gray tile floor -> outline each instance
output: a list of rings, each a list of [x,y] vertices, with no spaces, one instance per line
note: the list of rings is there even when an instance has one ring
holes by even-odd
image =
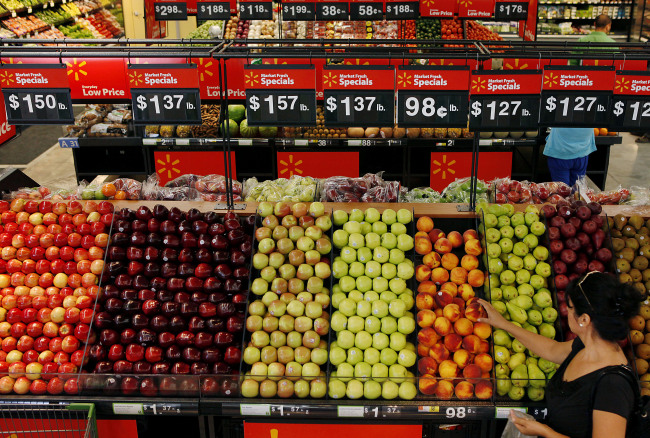
[[[622,145],[611,146],[609,171],[606,186],[607,190],[614,189],[620,186],[628,188],[633,185],[650,187],[650,144],[639,144],[634,141],[638,138],[624,132]],[[40,156],[28,164],[24,171],[29,176],[43,185],[52,186],[70,185],[75,183],[75,175],[71,149],[62,149],[56,144]]]

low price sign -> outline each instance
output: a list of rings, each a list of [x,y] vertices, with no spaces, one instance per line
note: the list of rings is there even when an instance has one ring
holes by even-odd
[[[398,125],[405,127],[466,127],[468,106],[470,69],[466,66],[432,68],[428,66],[399,66],[397,76],[397,87]]]
[[[325,125],[332,126],[392,126],[394,122],[394,105],[395,71],[393,66],[327,66],[323,72]]]
[[[62,64],[49,64],[45,65],[33,64],[5,64],[0,75],[0,82],[3,92],[8,122],[13,125],[52,124],[66,124],[74,121],[71,99],[71,93],[68,80],[66,66]]]
[[[201,124],[199,82],[196,64],[163,65],[143,64],[141,65],[130,65],[128,69],[128,79],[131,92],[133,111],[133,119],[135,124]]]
[[[469,107],[469,126],[471,130],[524,130],[537,128],[539,115],[539,95],[541,87],[541,70],[511,71],[480,71],[476,70],[472,72],[470,93],[471,97]]]
[[[544,72],[541,106],[540,124],[547,126],[594,127],[609,126],[609,107],[614,88],[615,74],[614,67],[585,67],[578,69],[568,66],[546,66]]]
[[[279,125],[300,127],[307,126],[316,126],[316,110],[315,69],[314,65],[246,65],[245,70],[246,102],[248,126],[275,126]]]
[[[623,130],[636,130],[650,126],[650,72],[644,71],[617,71],[616,76],[611,110],[612,118],[611,129],[616,131]]]

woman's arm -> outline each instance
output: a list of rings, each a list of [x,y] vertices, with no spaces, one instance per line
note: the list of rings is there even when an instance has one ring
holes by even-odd
[[[560,364],[567,358],[571,351],[573,341],[564,342],[560,342],[550,339],[517,326],[507,320],[490,304],[486,301],[481,299],[479,301],[483,306],[488,314],[488,318],[480,318],[478,322],[484,322],[489,324],[496,328],[506,330],[516,338],[526,347],[538,356],[555,363]]]
[[[593,410],[593,426],[592,438],[624,438],[626,433],[627,419],[617,414],[610,412],[597,410]]]
[[[559,433],[555,431],[547,425],[534,420],[530,420],[517,417],[511,413],[510,418],[520,432],[525,435],[533,436],[537,436],[545,438],[571,438],[567,436]]]

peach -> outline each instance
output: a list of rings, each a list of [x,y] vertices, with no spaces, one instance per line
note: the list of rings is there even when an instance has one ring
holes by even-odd
[[[434,359],[439,363],[440,363],[448,359],[450,355],[449,351],[446,348],[442,343],[438,343],[431,347],[429,352],[429,356]]]
[[[493,387],[492,383],[488,380],[481,380],[476,384],[474,389],[476,397],[480,399],[486,400],[491,398],[493,394]]]
[[[448,319],[444,317],[438,317],[435,321],[433,327],[437,334],[441,336],[446,336],[452,332],[452,323]]]
[[[464,241],[463,236],[457,231],[452,231],[447,235],[447,239],[452,243],[453,248],[457,248],[463,245]]]
[[[451,399],[454,393],[454,387],[451,381],[445,380],[440,380],[437,384],[435,390],[435,395],[440,399]]]
[[[415,251],[417,254],[424,255],[429,254],[432,250],[432,246],[431,241],[427,238],[416,238],[414,241],[414,245]]]
[[[472,398],[474,394],[474,386],[470,383],[466,381],[461,381],[456,385],[455,390],[455,396],[462,400],[466,400]]]
[[[443,309],[443,316],[449,320],[450,322],[454,322],[458,320],[461,316],[461,311],[458,305],[453,303],[446,305]]]
[[[450,275],[450,281],[458,285],[461,285],[465,283],[467,279],[468,273],[466,269],[462,267],[456,267],[451,270]]]
[[[458,365],[454,361],[450,360],[445,360],[439,363],[438,370],[439,374],[441,378],[456,378],[458,370]]]
[[[416,267],[415,272],[415,276],[417,281],[420,282],[429,280],[431,276],[431,269],[427,265],[421,264]]]
[[[489,324],[481,322],[476,322],[474,325],[474,329],[473,333],[479,337],[480,338],[484,340],[489,338],[491,334],[491,327]]]
[[[448,270],[452,270],[453,268],[457,267],[459,263],[459,259],[458,258],[455,254],[451,253],[447,253],[442,256],[441,261],[442,267],[443,267]]]
[[[466,350],[460,349],[456,351],[455,350],[453,357],[453,361],[456,362],[461,369],[465,368],[470,362],[471,358],[469,353]]]
[[[481,354],[488,353],[490,350],[490,345],[488,341],[486,340],[481,340],[479,348],[477,352],[477,353]]]
[[[460,265],[468,271],[468,272],[474,269],[478,269],[479,263],[478,258],[473,255],[467,254],[462,257],[460,261]]]
[[[445,290],[439,290],[434,297],[434,299],[436,304],[439,308],[443,308],[447,305],[453,302],[453,295],[449,292]]]
[[[420,343],[418,343],[417,350],[418,356],[424,357],[428,357],[429,355],[430,347]]]
[[[436,317],[442,317],[443,315],[443,308],[437,307],[434,310],[435,315],[436,313]]]
[[[426,395],[432,395],[436,392],[437,388],[437,381],[434,376],[426,374],[428,375],[422,375],[419,380],[418,384],[420,392]]]
[[[446,235],[442,230],[435,228],[437,229],[432,229],[428,234],[430,239],[432,243],[434,243],[438,240],[446,237]]]
[[[493,360],[491,356],[489,354],[485,353],[479,353],[474,359],[474,363],[484,372],[488,372],[492,370],[493,364]]]
[[[421,375],[427,374],[434,375],[438,368],[438,363],[433,358],[429,357],[424,357],[418,360],[418,370]]]
[[[463,342],[462,344],[464,349],[471,353],[477,353],[478,349],[479,349],[481,340],[475,335],[468,335],[463,338]]]
[[[471,364],[466,366],[463,370],[463,375],[470,383],[475,384],[478,382],[483,372],[479,366],[475,364]]]
[[[434,298],[432,295],[425,293],[418,293],[416,296],[416,308],[422,310],[433,309],[434,305]]]
[[[434,247],[435,251],[441,254],[444,254],[452,252],[453,246],[452,244],[447,238],[443,237],[435,241]]]
[[[444,344],[447,349],[451,352],[455,352],[459,350],[462,346],[463,338],[457,334],[453,333],[450,334],[444,337]]]
[[[421,282],[418,286],[417,292],[426,294],[433,295],[437,292],[437,288],[435,284],[433,282],[429,281],[423,281],[425,282]]]
[[[458,286],[458,292],[459,294],[465,302],[469,300],[471,298],[475,297],[475,292],[472,286],[466,283]]]
[[[466,254],[477,256],[481,255],[483,251],[480,240],[475,239],[470,239],[472,240],[468,240],[465,244],[465,250]]]
[[[435,314],[432,310],[425,309],[421,310],[417,313],[417,322],[419,327],[423,328],[432,327],[436,318],[437,318]]]
[[[419,231],[414,235],[414,239],[416,240],[420,238],[424,238],[425,239],[430,240],[427,232]]]
[[[484,282],[484,276],[485,278],[484,272],[478,269],[475,269],[468,272],[467,281],[471,286],[475,287],[479,287],[483,286]]]
[[[462,336],[467,336],[473,333],[473,322],[466,318],[460,318],[454,322],[454,331],[458,334]]]
[[[471,229],[467,230],[463,233],[463,238],[464,242],[475,239],[478,239],[478,234],[475,230]]]
[[[483,372],[481,376],[482,379],[490,379],[491,375],[490,377],[490,372]]]
[[[433,219],[427,216],[421,216],[417,221],[416,226],[418,230],[427,233],[434,229],[434,224]]]
[[[431,272],[431,280],[437,285],[441,285],[449,280],[449,272],[445,269],[441,267],[436,267],[438,268],[434,268]]]
[[[451,303],[458,305],[461,312],[462,313],[464,313],[465,307],[465,302],[461,297],[457,296],[453,298],[453,302]]]
[[[441,257],[438,253],[434,252],[431,252],[423,256],[423,263],[428,266],[432,269],[439,267],[441,264]]]
[[[418,342],[430,348],[434,346],[441,338],[439,334],[435,330],[430,327],[426,327],[419,331],[418,336]]]
[[[474,302],[468,303],[465,310],[465,317],[473,322],[477,322],[480,317],[485,317],[485,311],[480,303]]]
[[[451,282],[447,282],[443,284],[442,284],[440,288],[440,290],[445,290],[450,292],[453,297],[456,297],[458,293],[458,285],[455,283]]]

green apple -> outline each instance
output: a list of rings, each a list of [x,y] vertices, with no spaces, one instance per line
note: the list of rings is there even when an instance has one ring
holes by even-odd
[[[545,225],[541,222],[534,222],[530,227],[531,231],[534,235],[539,236],[543,235],[545,233],[546,229]]]
[[[392,224],[390,229],[391,233],[397,236],[402,234],[406,234],[407,233],[407,229],[405,225],[399,222],[397,223]]]
[[[389,250],[386,248],[381,246],[376,248],[373,251],[373,260],[374,260],[380,263],[385,263],[388,261],[389,257]]]
[[[372,347],[375,348],[380,351],[389,346],[389,338],[387,334],[380,332],[378,332],[373,334],[373,340]]]
[[[403,301],[405,303],[405,307],[407,311],[413,308],[415,301],[412,293],[403,293],[399,295],[399,299]]]
[[[377,382],[384,382],[388,376],[388,366],[383,363],[379,362],[372,365],[371,377]]]
[[[374,222],[372,225],[372,231],[380,236],[386,233],[388,229],[387,224],[381,221],[377,221],[379,222]]]
[[[338,309],[341,301],[347,298],[346,294],[342,292],[337,292],[332,295],[332,297],[331,301],[334,308]]]
[[[358,333],[363,330],[364,330],[365,319],[364,318],[357,315],[353,315],[348,318],[347,325],[347,330],[348,330],[353,333]]]
[[[417,395],[417,389],[413,382],[405,381],[400,384],[398,391],[398,395],[400,399],[405,400],[413,400]]]
[[[342,210],[334,210],[332,217],[333,218],[333,222],[335,226],[343,226],[348,220],[348,213]]]
[[[334,261],[332,265],[332,274],[335,279],[339,279],[347,275],[348,275],[349,269],[348,263],[342,260],[337,260],[339,261]]]
[[[372,224],[380,220],[381,216],[378,210],[372,207],[365,210],[365,221]]]
[[[348,245],[349,233],[342,229],[337,229],[339,230],[334,231],[332,239],[335,247],[339,249],[340,249]]]
[[[373,335],[381,330],[381,321],[378,317],[371,315],[372,316],[368,316],[365,320],[365,327],[364,325],[365,330]]]
[[[355,341],[355,346],[360,349],[364,350],[371,347],[372,343],[372,335],[364,330],[356,334]]]
[[[364,221],[360,223],[361,227],[361,234],[365,236],[366,235],[372,231],[372,225],[369,223],[365,221]]]
[[[360,223],[364,220],[364,212],[359,209],[355,208],[350,211],[349,216],[349,221],[356,221]]]
[[[401,318],[405,314],[406,310],[406,306],[404,302],[402,300],[396,299],[397,300],[392,300],[389,304],[389,312],[393,317],[397,318]],[[399,322],[398,325],[399,327]]]
[[[377,300],[379,301],[374,301],[372,304],[372,315],[378,318],[382,318],[388,315],[389,311],[389,305],[385,302],[381,300]]]
[[[374,290],[372,290],[367,292],[364,294],[364,300],[370,303],[379,299],[379,293]],[[373,289],[374,289],[374,279],[373,281]],[[380,278],[382,277],[377,277]]]
[[[414,245],[414,238],[406,234],[400,234],[397,238],[397,248],[405,252],[410,250],[413,249]]]
[[[535,258],[532,254],[526,254],[523,258],[523,262],[524,268],[530,271],[534,270],[537,264],[537,260]]]
[[[549,253],[548,249],[546,247],[542,246],[537,246],[533,251],[533,256],[539,261],[544,261],[548,259]]]
[[[401,263],[397,266],[397,275],[400,279],[407,280],[411,279],[412,278],[414,274],[414,270],[410,263],[409,265],[406,261]]]
[[[372,310],[372,306],[370,302],[363,300],[358,302],[357,301],[357,306],[356,315],[362,318],[365,318],[371,315]]]
[[[354,278],[357,278],[364,274],[365,270],[365,267],[361,262],[355,261],[349,265],[348,271],[348,275]]]
[[[498,219],[496,215],[489,213],[484,215],[484,221],[483,221],[486,228],[495,228],[498,224]]]
[[[371,366],[380,362],[380,351],[373,347],[370,347],[364,351],[364,362],[369,364]]]
[[[369,378],[371,377],[371,373],[372,369],[371,365],[365,362],[359,362],[355,364],[355,371],[354,376],[355,378],[365,382]]]
[[[406,342],[406,337],[404,333],[400,332],[395,332],[391,334],[390,335],[390,343],[389,345],[391,349],[396,351],[400,351],[405,348]]]
[[[520,212],[516,212],[510,219],[510,223],[511,225],[516,227],[516,226],[525,224],[525,221],[524,214]]]
[[[396,265],[400,263],[405,260],[405,255],[403,251],[397,248],[392,248],[394,249],[390,249],[389,262]]]
[[[380,263],[376,261],[372,260],[371,260],[366,263],[365,268],[365,275],[373,279],[378,277],[382,274],[381,273],[382,268]]]
[[[365,235],[365,246],[370,249],[373,249],[381,245],[381,239],[379,234],[372,232],[370,232]]]
[[[390,280],[397,276],[397,268],[395,264],[389,263],[384,263],[381,267],[382,277],[388,280]]]
[[[346,350],[353,347],[355,339],[355,334],[348,330],[343,330],[337,334],[337,342],[340,347]]]
[[[397,362],[398,355],[397,354],[392,348],[384,348],[380,353],[380,360],[381,362],[389,367]]]
[[[397,321],[395,318],[391,317],[385,317],[381,319],[381,332],[387,335],[390,335],[397,331]]]
[[[389,287],[391,291],[399,295],[399,294],[403,293],[406,289],[406,283],[403,279],[399,278],[394,278],[389,281]]]
[[[409,210],[405,209],[401,209],[397,211],[397,219],[399,223],[404,224],[409,224],[412,220],[412,212]]]
[[[391,291],[385,291],[380,294],[380,299],[388,304],[392,301],[396,299],[398,299],[398,295]]]
[[[353,400],[361,398],[364,394],[363,389],[363,383],[357,380],[351,380],[347,385],[346,394],[348,398]]]
[[[389,400],[396,399],[399,395],[399,385],[391,380],[383,381],[382,388],[382,399]]]
[[[350,380],[354,375],[354,366],[347,362],[343,362],[338,366],[336,371],[337,375],[336,377],[342,381],[346,382]]]
[[[357,259],[357,250],[349,246],[343,246],[345,247],[341,248],[341,252],[340,256],[342,260],[348,264],[352,263],[353,262]]]
[[[348,318],[355,315],[356,313],[356,302],[348,298],[345,299],[340,302],[339,307],[339,311]]]
[[[346,395],[346,384],[340,380],[336,379],[330,379],[328,387],[328,393],[330,398],[335,399],[343,399]],[[296,382],[296,384],[298,383],[300,382]],[[295,384],[294,389],[295,391]]]
[[[408,315],[398,318],[398,332],[405,334],[409,334],[415,331],[415,321],[412,315]]]
[[[504,267],[503,263],[500,259],[496,258],[493,258],[489,260],[488,265],[488,269],[491,274],[499,274],[503,271]]]
[[[269,263],[269,259],[268,255],[261,253],[256,253],[253,257],[253,267],[258,270],[262,270],[263,268],[267,267]]]
[[[348,318],[341,312],[337,310],[332,314],[330,324],[331,328],[336,332],[341,332],[347,328]]]
[[[514,234],[517,238],[522,239],[526,236],[528,235],[528,228],[526,225],[520,224],[522,225],[517,225],[514,229]]]
[[[398,382],[403,382],[407,376],[407,369],[402,365],[398,363],[389,366],[389,378],[393,381]]]
[[[349,292],[347,297],[352,300],[356,303],[360,302],[360,301],[364,300],[364,294],[357,290],[353,290]]]
[[[372,289],[372,279],[364,275],[361,276],[356,279],[356,288],[362,293],[364,293]]]
[[[367,247],[363,247],[358,249],[357,254],[357,260],[362,263],[367,263],[367,262],[372,260],[373,254],[371,249]]]
[[[373,283],[372,287],[373,291],[380,293],[385,291],[388,290],[389,285],[388,280],[389,279],[382,277],[384,276],[378,276],[380,277],[373,278]],[[383,269],[382,267],[382,271],[383,273]]]
[[[355,338],[355,346],[347,350],[347,357],[346,362],[353,366],[362,361],[363,359],[363,352],[361,349],[356,346],[356,336]]]
[[[402,349],[398,354],[398,363],[404,367],[408,368],[414,365],[417,359],[417,354],[413,351],[406,349]]]
[[[381,235],[381,246],[385,248],[386,249],[391,250],[397,246],[397,238],[395,234],[391,233],[385,233]]]
[[[523,239],[523,243],[527,245],[529,249],[529,250],[533,250],[539,245],[539,241],[538,237],[534,234],[527,234]]]
[[[511,252],[512,252],[513,247],[513,243],[511,239],[507,238],[503,237],[505,238],[500,239],[499,244],[501,248],[502,252],[502,254],[507,254]]]
[[[397,221],[397,216],[395,210],[390,209],[386,209],[382,214],[382,222],[386,223],[387,225],[391,225]]]
[[[330,356],[329,354],[331,365],[337,366],[346,361],[347,355],[346,351],[340,347],[335,347],[330,350]]]
[[[352,233],[354,234],[350,234],[348,240],[347,244],[353,248],[358,249],[365,246],[365,240],[364,236],[360,233]]]
[[[512,253],[517,256],[522,257],[529,253],[529,248],[525,243],[521,242],[517,242],[513,245],[513,249]]]

